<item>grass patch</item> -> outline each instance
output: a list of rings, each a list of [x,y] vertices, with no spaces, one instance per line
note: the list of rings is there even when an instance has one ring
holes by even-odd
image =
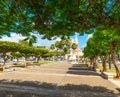
[[[33,62],[33,64],[38,65],[46,64],[53,63],[53,61],[49,61],[44,60],[37,62]]]
[[[107,68],[107,72],[111,72],[115,73],[116,71],[114,67],[110,68],[112,69]]]
[[[108,65],[107,67],[107,72],[110,72],[115,73],[116,71],[114,67],[110,67],[112,68],[110,70]],[[101,70],[103,70],[102,64],[98,64],[98,68]]]
[[[49,61],[43,60],[38,62],[32,61],[26,61],[27,66],[33,66],[34,65],[39,66],[43,64],[48,64],[53,62],[54,61]],[[24,62],[19,62],[21,63],[17,62],[12,65],[15,66],[24,65]]]
[[[112,68],[110,70],[108,65],[107,67],[107,72],[110,72],[115,73],[116,71],[114,67],[110,67]],[[102,64],[99,63],[97,67],[99,69],[102,71],[103,69]],[[88,61],[87,65],[88,63],[88,67],[91,67],[90,63]]]

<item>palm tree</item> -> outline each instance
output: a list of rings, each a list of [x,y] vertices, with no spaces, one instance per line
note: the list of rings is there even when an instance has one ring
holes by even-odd
[[[63,45],[67,44],[66,43],[66,40],[64,39],[63,39],[59,42]]]
[[[26,36],[28,37],[23,40],[24,41],[28,41],[29,45],[29,46],[33,46],[33,44],[37,42],[37,37],[34,35],[28,35],[30,36]]]
[[[65,54],[69,53],[69,48],[68,47],[64,47],[63,50],[65,53]]]
[[[50,48],[51,50],[55,50],[55,45],[53,44],[51,44]]]
[[[60,44],[60,42],[58,41],[56,41],[55,46],[57,49],[58,51]]]
[[[68,38],[66,38],[65,41],[65,45],[68,47],[70,47],[72,43],[70,39]]]
[[[74,50],[79,46],[75,43],[72,44],[72,49]]]
[[[29,46],[29,45],[28,41],[23,40],[19,40],[19,43],[24,46]]]
[[[68,49],[68,54],[70,51],[71,45],[72,43],[70,39],[68,38],[65,39],[65,44]]]

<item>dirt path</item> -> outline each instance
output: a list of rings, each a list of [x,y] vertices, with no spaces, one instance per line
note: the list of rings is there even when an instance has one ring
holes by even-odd
[[[14,90],[21,92],[25,91],[23,88],[25,85],[26,92],[29,93],[31,90],[31,93],[40,95],[41,94],[45,94],[48,96],[33,96],[36,97],[77,97],[119,97],[119,93],[117,90],[118,87],[114,85],[107,80],[103,79],[100,75],[88,69],[88,68],[81,64],[70,64],[66,62],[60,62],[58,63],[42,65],[38,67],[32,68],[34,67],[30,67],[26,69],[10,72],[5,72],[2,74],[0,74],[0,78],[1,82],[0,89],[3,90],[14,88]],[[10,85],[17,85],[17,89],[16,87],[11,87],[11,86],[8,88],[6,87]],[[42,91],[45,91],[46,89],[46,92],[45,93]],[[4,87],[1,85],[5,85]],[[30,89],[32,88],[33,90]],[[17,97],[16,95],[15,97]],[[25,95],[24,97],[26,97]],[[23,91],[20,91],[21,90]]]

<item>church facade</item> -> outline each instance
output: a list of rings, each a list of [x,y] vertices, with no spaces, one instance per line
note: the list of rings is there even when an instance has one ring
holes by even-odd
[[[83,55],[83,53],[81,49],[79,49],[78,44],[79,44],[77,35],[76,33],[75,40],[74,38],[73,43],[77,44],[77,48],[73,50],[74,49],[70,50],[70,54],[66,54],[65,57],[66,61],[67,60],[75,61],[80,59],[79,58]]]

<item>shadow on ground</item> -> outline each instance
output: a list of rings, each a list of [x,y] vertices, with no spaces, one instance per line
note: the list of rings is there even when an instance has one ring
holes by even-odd
[[[114,91],[108,89],[104,87],[98,86],[93,87],[88,85],[83,84],[79,85],[76,85],[68,84],[64,86],[57,86],[56,84],[46,83],[45,82],[41,83],[36,81],[26,81],[10,80],[12,81],[8,80],[0,80],[0,84],[11,85],[23,86],[30,87],[34,87],[40,89],[38,88],[50,89],[48,90],[53,90],[53,93],[48,94],[47,92],[46,95],[40,94],[30,93],[26,93],[23,91],[24,92],[12,91],[12,89],[8,88],[8,90],[3,90],[5,89],[1,90],[0,88],[0,97],[119,97],[118,95],[120,94],[115,94]],[[38,90],[36,91],[40,93]]]
[[[101,76],[99,74],[89,69],[86,64],[73,64],[73,66],[69,68],[68,72],[66,73],[70,74],[81,75],[86,75],[97,76]]]

